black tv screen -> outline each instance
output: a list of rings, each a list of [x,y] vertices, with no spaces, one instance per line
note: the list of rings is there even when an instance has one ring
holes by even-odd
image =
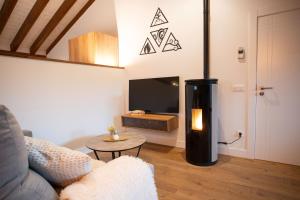
[[[143,79],[129,80],[129,111],[138,110],[142,110],[148,113],[179,113],[179,76],[175,77],[169,77],[159,78]]]

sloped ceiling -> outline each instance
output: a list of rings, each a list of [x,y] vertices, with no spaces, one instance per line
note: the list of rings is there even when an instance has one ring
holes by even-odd
[[[47,55],[55,45],[85,11],[95,0],[18,0],[11,13],[0,35],[0,50],[14,51],[26,53]],[[30,27],[27,33],[20,32],[24,34],[18,38],[23,38],[15,51],[12,47],[12,43],[23,24],[23,26]],[[13,2],[10,0],[0,0],[1,13],[3,13],[5,3]],[[26,20],[30,14],[36,16],[36,20]],[[2,14],[0,21],[3,22],[4,18]],[[36,6],[35,12],[33,12],[35,4],[40,4]],[[30,26],[26,22],[31,22]]]

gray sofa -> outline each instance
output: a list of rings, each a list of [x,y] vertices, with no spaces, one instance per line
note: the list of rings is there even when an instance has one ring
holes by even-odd
[[[18,123],[12,113],[4,106],[0,105],[0,176],[0,200],[54,200],[58,199],[58,195],[53,188],[45,179],[35,172],[29,169],[28,161],[28,157],[25,145],[23,133]],[[31,132],[25,131],[26,135],[30,136]]]
[[[58,195],[53,187],[41,176],[29,168],[28,157],[24,139],[24,135],[28,136],[32,136],[31,131],[22,131],[17,121],[10,111],[4,106],[0,104],[0,200],[58,200]],[[153,166],[135,158],[125,157],[121,157],[112,162],[106,163],[100,161],[93,160],[92,162],[98,162],[98,168],[94,168],[89,174],[83,177],[83,182],[80,180],[74,184],[70,185],[61,192],[61,199],[78,199],[76,195],[81,192],[84,193],[88,191],[83,199],[95,199],[95,195],[99,195],[98,199],[118,199],[129,200],[141,199],[148,200],[157,200],[157,194],[153,174]],[[79,192],[76,187],[81,184],[81,189]],[[95,177],[99,176],[99,172],[102,178],[97,178],[95,183]],[[117,188],[119,188],[117,193],[113,191]],[[94,183],[98,189],[95,190]],[[99,162],[103,165],[99,167]],[[56,191],[60,192],[60,188]]]

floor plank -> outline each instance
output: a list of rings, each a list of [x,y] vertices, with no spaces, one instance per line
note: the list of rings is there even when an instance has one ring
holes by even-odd
[[[185,161],[185,156],[184,149],[164,146],[160,145],[147,143],[143,146],[139,157],[155,166],[155,179],[160,200],[230,200],[257,200],[300,200],[300,167],[265,161],[245,159],[223,155],[219,155],[219,159],[216,165],[208,167],[200,167],[191,165]],[[112,158],[110,153],[101,153],[101,159],[108,161]],[[136,151],[132,150],[125,153],[129,155],[135,155]]]

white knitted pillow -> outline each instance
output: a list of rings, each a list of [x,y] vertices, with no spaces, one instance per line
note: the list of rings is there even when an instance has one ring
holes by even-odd
[[[83,176],[90,172],[92,168],[91,158],[87,155],[83,153],[66,148],[57,146],[47,141],[28,137],[25,136],[25,140],[26,146],[28,152],[29,166],[38,173],[50,182],[56,185],[64,187],[78,180]]]

